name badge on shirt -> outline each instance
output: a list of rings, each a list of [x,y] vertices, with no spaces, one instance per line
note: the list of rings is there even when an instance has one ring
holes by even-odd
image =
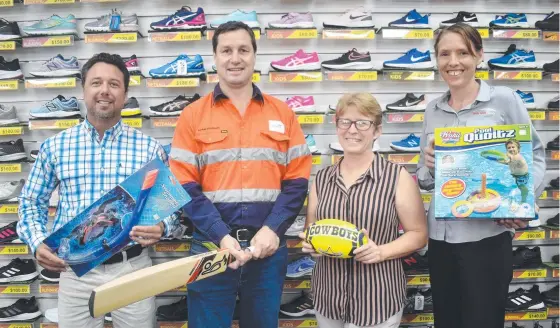
[[[280,121],[274,120],[269,120],[269,131],[273,132],[284,133],[285,133],[285,128],[284,124]]]

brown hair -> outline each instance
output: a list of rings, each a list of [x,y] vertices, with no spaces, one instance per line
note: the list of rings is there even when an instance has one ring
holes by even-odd
[[[336,118],[340,117],[345,111],[349,106],[355,106],[360,113],[371,118],[375,121],[375,126],[381,125],[382,115],[382,111],[380,106],[376,99],[369,93],[361,92],[363,93],[349,93],[342,96],[339,100],[336,107]]]
[[[471,26],[463,23],[456,23],[456,24],[443,28],[440,32],[435,41],[434,49],[435,49],[436,58],[438,54],[438,46],[441,39],[445,34],[450,33],[454,33],[458,34],[462,37],[464,41],[467,46],[469,52],[473,57],[477,55],[483,48],[482,39],[478,30]]]
[[[505,144],[506,150],[507,148],[510,144],[514,144],[516,145],[518,150],[520,150],[520,144],[518,140],[514,139],[512,139],[508,140]]]

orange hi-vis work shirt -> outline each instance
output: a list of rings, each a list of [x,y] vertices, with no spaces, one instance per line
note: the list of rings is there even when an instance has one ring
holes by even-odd
[[[174,136],[169,160],[171,169],[193,200],[184,208],[197,229],[216,244],[234,229],[247,228],[257,230],[266,225],[282,237],[297,216],[302,207],[307,194],[312,158],[301,128],[293,111],[283,102],[260,91],[257,86],[253,85],[253,96],[243,116],[239,112],[217,85],[212,93],[187,106],[179,117]]]

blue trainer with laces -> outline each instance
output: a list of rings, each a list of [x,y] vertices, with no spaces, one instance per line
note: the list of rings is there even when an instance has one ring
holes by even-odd
[[[501,57],[493,58],[488,61],[488,64],[491,69],[503,69],[532,68],[536,68],[536,59],[533,51],[529,51],[517,49],[515,44],[511,44],[505,54]]]
[[[424,16],[423,16],[416,11],[416,9],[412,9],[414,10],[409,11],[406,15],[399,19],[389,23],[389,27],[394,27],[415,28],[429,28],[429,14]]]
[[[430,51],[422,52],[415,48],[410,50],[402,56],[394,60],[388,60],[383,63],[384,68],[410,69],[433,69],[434,65],[431,60]]]
[[[80,111],[78,105],[77,99],[74,97],[67,99],[60,95],[51,100],[47,102],[41,106],[30,111],[30,118],[59,118],[76,116],[80,115]]]
[[[288,264],[287,272],[286,277],[292,278],[296,278],[308,275],[312,275],[311,274],[315,265],[315,261],[309,256],[305,256],[294,261]]]
[[[516,90],[517,95],[521,98],[526,108],[535,108],[535,102],[534,98],[533,93],[526,93],[519,90]]]
[[[246,12],[239,10],[237,10],[223,17],[218,18],[209,23],[211,28],[216,28],[220,25],[230,21],[238,21],[242,22],[246,24],[252,28],[259,28],[260,26],[257,17],[256,11]]]
[[[316,142],[313,135],[306,135],[305,137],[306,143],[309,149],[312,154],[317,154],[318,152],[317,145],[316,147]]]
[[[205,71],[202,57],[198,54],[192,58],[186,55],[180,54],[175,60],[160,67],[152,69],[149,72],[150,76],[157,78],[172,78],[179,77],[198,76],[206,72]]]
[[[528,23],[527,18],[525,14],[519,14],[509,13],[505,15],[497,15],[495,19],[489,23],[489,27],[505,27],[510,28],[515,27],[524,28],[528,28],[530,27]]]
[[[391,142],[390,147],[394,149],[394,150],[408,152],[416,152],[420,151],[420,138],[414,135],[415,134],[410,134],[409,136],[399,141],[397,141]]]

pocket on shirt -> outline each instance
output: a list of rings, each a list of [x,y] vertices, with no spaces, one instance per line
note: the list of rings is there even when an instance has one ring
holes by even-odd
[[[204,170],[208,169],[211,172],[215,172],[221,167],[216,164],[228,159],[230,150],[223,145],[227,142],[228,133],[214,132],[212,133],[197,133],[194,138],[201,146],[201,152],[199,159]]]
[[[275,149],[282,152],[287,153],[289,146],[290,137],[287,135],[282,133],[276,132],[271,131],[261,130],[261,134],[265,137],[263,142],[266,147],[270,148]]]

